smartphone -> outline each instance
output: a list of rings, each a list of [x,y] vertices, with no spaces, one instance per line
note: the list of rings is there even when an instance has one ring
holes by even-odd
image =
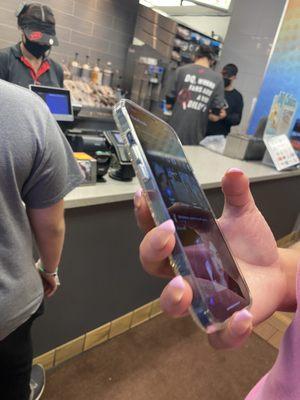
[[[176,229],[176,244],[170,259],[170,263],[175,273],[184,277],[192,287],[193,297],[190,313],[196,322],[209,333],[222,329],[233,313],[249,307],[251,303],[249,290],[243,277],[216,222],[215,217],[206,197],[194,174],[175,131],[168,124],[129,100],[122,99],[115,107],[113,112],[115,120],[129,153],[135,171],[144,192],[156,226],[171,218],[174,222]]]

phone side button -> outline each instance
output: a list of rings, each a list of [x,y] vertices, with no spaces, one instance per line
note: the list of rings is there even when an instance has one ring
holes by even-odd
[[[127,139],[130,145],[134,145],[136,144],[132,135],[131,131],[128,131],[126,135],[127,137]]]
[[[138,147],[136,145],[132,145],[134,146],[131,146],[131,151],[133,154],[138,163],[140,162],[140,153]]]
[[[146,183],[147,180],[148,182],[150,178],[148,172],[145,167],[144,167],[141,163],[138,167],[140,171],[142,178]]]

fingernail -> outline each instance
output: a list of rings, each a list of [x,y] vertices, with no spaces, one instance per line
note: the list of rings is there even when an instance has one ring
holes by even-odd
[[[241,169],[237,168],[231,168],[227,170],[226,173],[226,174],[230,174],[232,173],[240,175],[243,175],[244,173]]]
[[[175,232],[175,226],[173,220],[170,219],[166,221],[159,226],[159,229],[162,230],[166,231],[166,232],[174,234]]]
[[[136,209],[139,209],[141,205],[142,199],[142,189],[140,189],[135,193],[134,198],[134,205]]]
[[[172,304],[179,304],[182,299],[184,294],[185,286],[184,280],[181,276],[177,276],[169,283],[169,288],[170,286],[172,288],[172,292],[171,299]]]
[[[239,336],[241,336],[246,333],[248,329],[252,326],[252,322],[253,318],[252,314],[247,310],[243,310],[239,312],[234,316],[234,325],[235,323],[234,332]]]

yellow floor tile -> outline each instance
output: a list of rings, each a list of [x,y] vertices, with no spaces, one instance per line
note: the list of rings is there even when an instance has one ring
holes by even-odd
[[[85,351],[94,347],[108,340],[111,323],[108,323],[94,330],[87,333],[86,336],[84,346],[84,351]]]
[[[266,321],[265,321],[254,328],[254,332],[259,336],[265,340],[267,341],[278,331],[275,327],[271,325]]]
[[[293,320],[295,316],[295,312],[283,312],[279,313],[282,314],[286,317],[290,319],[291,321]]]
[[[46,370],[52,368],[54,364],[55,350],[53,350],[34,358],[33,363],[34,364],[41,364]]]
[[[157,299],[152,302],[152,306],[150,314],[150,318],[152,318],[159,315],[163,312],[161,308],[159,299]]]
[[[132,317],[133,312],[131,312],[127,314],[113,321],[112,320],[110,332],[109,334],[109,338],[111,338],[120,334],[126,331],[130,328]]]
[[[274,316],[281,321],[287,325],[285,326],[289,326],[293,319],[294,319],[295,313],[281,312],[275,312]]]
[[[71,341],[57,348],[55,352],[55,365],[57,365],[81,353],[82,353],[84,345],[85,337],[85,335],[82,336]]]
[[[291,322],[286,319],[285,319],[281,316],[278,315],[278,313],[276,313],[268,319],[267,322],[278,330],[282,332],[285,332],[290,323]]]
[[[284,333],[279,331],[278,331],[268,340],[268,344],[269,343],[274,347],[278,349],[279,349],[279,348],[281,341],[281,340],[284,335]]]
[[[148,320],[149,320],[151,310],[152,306],[152,303],[149,303],[133,311],[133,314],[131,323],[131,327],[137,326],[138,325]]]

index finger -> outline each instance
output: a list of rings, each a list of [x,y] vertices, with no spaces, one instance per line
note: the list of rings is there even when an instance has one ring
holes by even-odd
[[[150,231],[155,225],[152,217],[147,203],[144,195],[142,189],[140,189],[135,193],[134,200],[134,205],[135,215],[137,222],[138,225],[141,230],[146,233]]]
[[[175,235],[174,237],[175,228],[172,220],[166,221],[158,227],[154,228],[146,234],[140,246],[140,259],[144,268],[149,274],[164,277],[174,276],[168,257],[171,255],[175,245]]]
[[[230,349],[239,347],[244,344],[247,339],[251,334],[253,326],[253,315],[247,310],[245,309],[235,313],[228,322],[224,329],[208,335],[209,342],[211,346],[217,349]]]

